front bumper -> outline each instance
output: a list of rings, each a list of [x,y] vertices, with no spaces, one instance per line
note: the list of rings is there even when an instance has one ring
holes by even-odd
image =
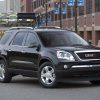
[[[100,80],[100,61],[90,61],[92,62],[88,61],[90,62],[72,62],[74,63],[68,62],[70,63],[65,62],[61,62],[57,65],[56,66],[56,73],[57,79],[61,81],[61,80],[64,81],[64,80],[71,81],[75,81],[73,80],[77,81],[75,80],[81,81],[85,81],[96,80]]]

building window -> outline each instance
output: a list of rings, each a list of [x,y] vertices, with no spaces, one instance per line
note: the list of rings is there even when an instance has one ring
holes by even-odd
[[[71,18],[71,9],[69,7],[67,10],[67,18]]]
[[[43,4],[43,0],[41,0],[41,7]]]
[[[51,21],[54,21],[54,14],[52,10],[51,13]]]
[[[66,19],[66,14],[63,14],[63,19]]]
[[[36,9],[36,1],[34,1],[34,9]]]
[[[87,21],[86,20],[86,16],[84,19],[84,25],[88,24],[86,23]]]
[[[95,0],[95,10],[96,12],[100,12],[100,0]]]
[[[55,21],[57,21],[57,16],[59,15],[55,14]]]
[[[39,0],[39,4],[38,7],[40,7],[41,3],[41,1]]]
[[[91,14],[92,12],[92,0],[86,0],[86,12],[87,14]]]
[[[79,16],[84,15],[84,6],[80,7],[79,8]]]
[[[73,17],[75,17],[75,5],[73,8]]]
[[[47,1],[43,0],[43,5],[46,3],[46,2]]]

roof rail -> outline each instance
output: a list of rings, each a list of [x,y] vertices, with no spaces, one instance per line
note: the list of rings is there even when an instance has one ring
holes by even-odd
[[[34,29],[31,27],[13,27],[8,30],[11,30],[22,29]]]
[[[62,29],[60,27],[56,26],[41,26],[37,28],[35,29]]]

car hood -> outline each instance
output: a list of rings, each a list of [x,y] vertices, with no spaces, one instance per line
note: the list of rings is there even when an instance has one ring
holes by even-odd
[[[58,50],[62,50],[71,52],[78,51],[91,50],[100,50],[100,48],[99,47],[91,46],[71,46],[67,47],[55,47],[52,49]]]

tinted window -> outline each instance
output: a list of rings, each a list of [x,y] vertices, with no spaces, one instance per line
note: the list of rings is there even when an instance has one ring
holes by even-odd
[[[37,43],[36,39],[36,35],[35,37],[34,33],[29,33],[26,40],[25,46],[30,46],[32,44]]]
[[[13,45],[22,45],[24,38],[25,37],[27,33],[25,32],[21,32],[17,33],[17,34],[14,38],[12,44]]]
[[[6,32],[3,36],[0,41],[0,44],[4,44],[3,45],[7,43],[7,42],[10,38],[12,34],[12,32]]]
[[[64,31],[59,32],[55,31],[56,32],[43,32],[45,33],[38,32],[38,35],[44,45],[45,46],[49,47],[64,46],[69,46],[80,45],[84,45],[84,46],[89,44],[86,42],[86,41],[76,34],[72,32]]]

